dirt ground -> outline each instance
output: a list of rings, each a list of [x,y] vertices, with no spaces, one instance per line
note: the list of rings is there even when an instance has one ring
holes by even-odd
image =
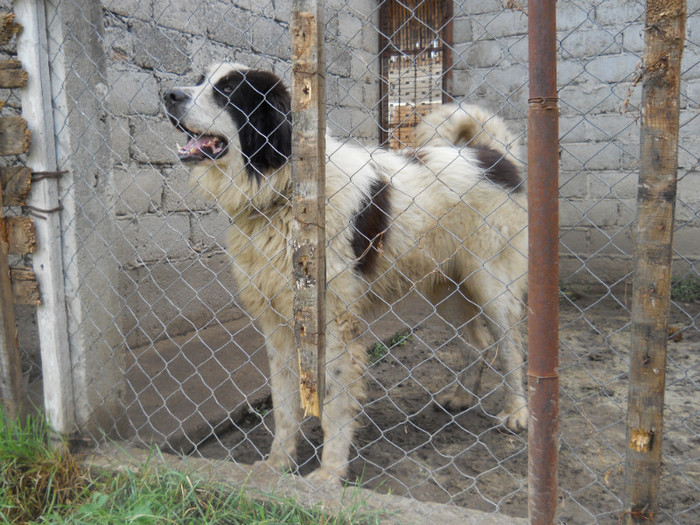
[[[498,413],[502,399],[502,377],[492,369],[485,371],[480,404],[460,414],[450,414],[434,404],[434,398],[454,377],[460,347],[451,329],[415,298],[371,326],[368,353],[377,339],[388,342],[396,332],[410,336],[368,367],[369,400],[362,414],[349,479],[369,488],[426,501],[449,503],[485,511],[497,511],[514,516],[527,516],[527,437],[499,429],[492,415]],[[570,295],[560,300],[560,469],[561,504],[560,524],[618,523],[622,507],[628,355],[630,334],[627,306],[611,295]],[[672,323],[683,331],[677,341],[669,340],[662,482],[657,523],[700,523],[700,332],[698,325],[699,304],[684,304],[673,308]],[[256,405],[216,424],[217,432],[199,441],[190,454],[251,464],[268,452],[274,427],[268,399],[261,398]],[[306,438],[300,448],[301,475],[317,467],[321,434],[318,424],[313,420],[304,425]],[[246,348],[246,340],[235,341]]]

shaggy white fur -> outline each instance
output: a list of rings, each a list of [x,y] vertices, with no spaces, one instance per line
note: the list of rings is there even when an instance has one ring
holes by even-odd
[[[463,340],[465,362],[478,362],[463,371],[455,386],[437,399],[443,406],[460,412],[470,406],[477,391],[484,350],[497,345],[498,361],[505,380],[505,401],[500,416],[511,430],[525,429],[527,420],[520,327],[526,293],[527,243],[526,197],[511,150],[513,138],[502,120],[477,107],[448,105],[426,118],[416,131],[419,148],[408,151],[368,150],[327,137],[326,191],[327,285],[327,379],[322,421],[324,440],[321,468],[311,475],[321,479],[338,479],[345,476],[358,413],[366,399],[363,377],[366,349],[358,339],[364,331],[364,321],[377,304],[391,305],[415,289],[435,304],[438,311],[457,328]],[[275,436],[267,462],[293,469],[302,418],[293,327],[291,173],[289,162],[289,97],[280,80],[269,72],[254,71],[236,63],[212,65],[200,85],[174,88],[166,94],[165,105],[172,122],[192,138],[180,155],[190,164],[193,184],[216,201],[232,219],[227,245],[244,307],[266,336],[274,410]]]

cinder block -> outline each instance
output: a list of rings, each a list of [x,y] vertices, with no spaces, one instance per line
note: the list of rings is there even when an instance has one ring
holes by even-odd
[[[122,258],[122,263],[135,265],[192,255],[192,250],[189,243],[190,231],[189,217],[185,214],[172,214],[165,216],[149,214],[135,216],[127,220],[118,220],[117,225],[122,229],[122,237],[115,242],[115,254]]]
[[[595,22],[605,26],[618,26],[622,23],[644,22],[644,4],[635,0],[619,0],[615,2],[607,2],[599,3],[595,9]]]
[[[224,250],[227,243],[227,237],[230,233],[230,219],[225,213],[221,212],[217,208],[204,213],[191,214],[191,239],[193,247],[198,253],[205,253]]]
[[[583,171],[573,173],[562,171],[559,176],[559,190],[560,196],[572,200],[582,201],[588,199],[590,195],[589,187],[590,183],[590,174]]]
[[[560,257],[565,257],[574,254],[589,254],[588,229],[584,228],[566,228],[561,231],[559,239],[560,245]]]
[[[109,89],[105,101],[107,110],[113,114],[121,116],[138,114],[155,115],[161,111],[161,103],[158,86],[156,80],[152,74],[118,69],[111,69],[108,73]]]
[[[630,200],[636,199],[638,182],[638,172],[632,171],[614,170],[616,171],[595,171],[590,174],[590,198],[594,200],[605,198],[613,198]]]
[[[621,208],[617,199],[611,198],[589,202],[585,202],[582,210],[586,221],[591,223],[600,228],[605,228],[617,225],[624,221],[624,217],[631,214],[626,214]]]
[[[641,21],[626,25],[622,30],[622,41],[625,51],[632,52],[640,56],[642,55],[644,47],[644,25]]]
[[[163,175],[154,168],[138,168],[126,169],[119,167],[113,171],[113,178],[116,195],[116,215],[121,216],[154,212],[161,204],[163,193]]]
[[[133,135],[130,149],[131,157],[140,162],[152,164],[170,164],[178,162],[177,155],[177,142],[183,143],[187,140],[182,132],[177,131],[169,121],[160,119],[132,117],[130,121]]]
[[[452,23],[453,39],[453,44],[466,44],[472,42],[473,36],[472,22],[470,17],[460,17],[458,16],[454,18]]]
[[[476,15],[472,15],[472,25],[473,35],[475,39],[487,38],[501,38],[516,35],[526,35],[528,24],[526,15],[516,10],[502,10],[498,12]]]
[[[208,198],[199,191],[196,185],[191,182],[190,177],[190,171],[180,164],[176,164],[172,169],[164,169],[165,175],[163,193],[163,209],[165,213],[182,212],[203,212],[212,210],[216,206],[212,198]]]
[[[467,46],[464,50],[460,50],[460,55],[461,59],[466,61],[470,66],[481,68],[489,68],[498,66],[503,60],[506,53],[500,40],[480,40]]]
[[[142,20],[150,20],[152,16],[150,2],[145,2],[141,0],[113,0],[111,1],[103,1],[102,3],[105,10],[112,13]]]
[[[233,300],[236,289],[230,270],[230,256],[221,253],[178,261],[164,260],[145,266],[130,267],[121,273],[118,292],[128,306],[122,310],[121,326],[130,346],[135,347],[168,337],[172,337],[189,332],[214,322],[224,322],[241,317],[243,313]]]
[[[503,2],[496,0],[466,0],[464,1],[458,1],[454,2],[454,12],[455,16],[467,16],[488,13],[497,13],[505,10]]]
[[[222,17],[226,11],[218,9],[206,2],[181,2],[173,3],[172,0],[152,0],[152,5],[153,15],[152,19],[158,26],[175,30],[179,32],[195,34],[206,34],[208,26],[215,20],[219,23],[223,23]]]
[[[573,227],[585,225],[584,221],[584,212],[586,208],[585,204],[582,201],[565,199],[559,199],[559,219],[560,227]]]
[[[610,29],[595,29],[579,31],[560,31],[560,50],[557,52],[566,59],[572,58],[588,58],[596,56],[615,54],[619,54],[623,51],[622,42],[622,37],[616,28]]]
[[[591,171],[602,170],[615,170],[620,169],[621,163],[621,150],[615,145],[608,142],[590,143],[561,144],[561,169],[564,171],[570,171],[587,170]]]
[[[567,32],[578,31],[595,28],[596,26],[593,21],[595,14],[595,2],[588,0],[580,2],[559,2],[557,6],[557,30],[561,32]]]
[[[622,81],[630,81],[635,79],[640,59],[638,56],[631,54],[621,54],[617,55],[601,55],[596,56],[585,65],[586,71],[602,82],[611,83],[616,83]]]
[[[256,52],[266,55],[270,55],[279,57],[285,60],[290,60],[291,55],[289,30],[274,20],[258,16],[252,19],[251,31],[253,36],[252,39],[252,45]]]
[[[131,29],[134,40],[134,52],[133,59],[136,64],[147,69],[158,69],[180,74],[186,72],[190,64],[187,48],[188,39],[186,35],[154,25],[134,20]]]
[[[689,225],[678,228],[674,233],[674,251],[678,254],[690,259],[697,261],[700,256],[700,226],[697,222],[693,225]]]
[[[634,233],[629,227],[621,228],[594,228],[589,229],[589,253],[599,253],[605,255],[629,257],[633,257],[634,247]]]
[[[107,120],[110,139],[109,146],[111,150],[111,157],[115,163],[129,164],[131,161],[130,155],[131,135],[128,118],[111,118]]]

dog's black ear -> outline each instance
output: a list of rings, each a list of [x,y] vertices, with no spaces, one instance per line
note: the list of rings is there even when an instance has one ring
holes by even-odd
[[[241,150],[247,162],[248,173],[256,178],[260,178],[262,174],[279,168],[285,164],[291,154],[291,129],[290,110],[291,100],[288,90],[277,76],[267,71],[251,70],[231,74],[217,82],[214,95],[223,103],[234,119],[238,127]]]

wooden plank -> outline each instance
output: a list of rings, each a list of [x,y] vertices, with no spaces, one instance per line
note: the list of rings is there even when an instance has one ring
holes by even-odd
[[[0,45],[7,45],[13,37],[22,30],[22,26],[15,22],[15,15],[12,13],[2,13],[0,16]]]
[[[9,249],[5,235],[0,235],[0,408],[10,419],[18,415],[21,393],[21,361],[19,350],[16,321],[14,313],[13,292],[8,257]],[[5,222],[0,212],[0,233],[4,233]],[[2,197],[0,192],[0,202]]]
[[[5,224],[7,235],[7,241],[9,245],[9,253],[17,255],[26,255],[34,252],[37,246],[36,231],[32,217],[11,217],[5,219]]]
[[[27,72],[23,70],[21,62],[14,60],[2,60],[0,63],[0,88],[20,88],[25,86],[28,78]]]
[[[0,179],[2,187],[2,205],[7,206],[13,205],[18,206],[24,205],[31,189],[31,169],[23,166],[14,166],[10,167],[0,167]]]
[[[642,87],[639,176],[635,233],[635,266],[633,283],[631,339],[624,493],[624,512],[619,522],[629,524],[656,522],[659,485],[661,470],[664,397],[672,261],[677,177],[680,100],[681,60],[685,38],[686,4],[685,0],[648,0],[646,4],[646,24],[642,76]]]
[[[30,144],[30,132],[25,119],[19,116],[0,117],[0,155],[6,156],[22,154],[28,151]]]
[[[41,303],[41,297],[38,282],[33,270],[22,267],[10,267],[10,273],[11,285],[15,304],[39,306]]]
[[[293,0],[290,26],[292,57],[292,172],[294,228],[293,276],[295,285],[294,312],[294,329],[299,358],[301,403],[305,414],[320,417],[325,389],[325,294],[326,290],[325,265],[325,114],[324,95],[321,21],[323,10],[315,0]]]

